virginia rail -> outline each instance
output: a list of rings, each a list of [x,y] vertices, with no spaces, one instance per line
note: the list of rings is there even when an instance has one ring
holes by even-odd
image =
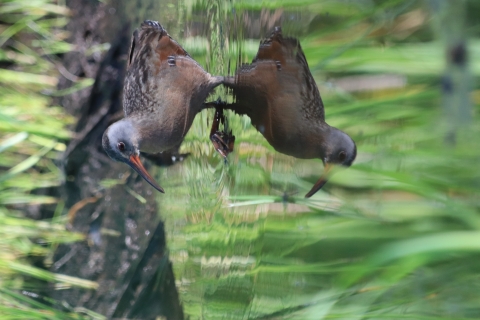
[[[350,166],[356,157],[356,146],[354,142],[346,133],[328,125],[325,121],[324,106],[318,89],[309,68],[304,54],[298,40],[293,38],[283,38],[281,28],[276,27],[268,39],[261,42],[258,52],[252,63],[241,66],[234,76],[225,78],[224,85],[232,89],[236,102],[225,107],[233,110],[239,114],[245,114],[249,116],[253,125],[277,151],[298,158],[306,159],[319,158],[323,161],[325,168],[324,173],[305,197],[310,197],[318,191],[327,182],[328,174],[335,165]]]
[[[134,32],[127,64],[127,74],[125,79],[123,97],[123,106],[125,118],[111,125],[104,133],[102,144],[107,154],[114,160],[126,163],[136,171],[150,184],[161,193],[165,192],[145,169],[140,160],[140,152],[151,153],[156,153],[171,149],[179,145],[190,128],[195,116],[203,107],[203,103],[213,88],[222,83],[223,77],[215,77],[206,72],[178,43],[169,36],[167,32],[158,22],[146,20],[142,23],[140,28]]]

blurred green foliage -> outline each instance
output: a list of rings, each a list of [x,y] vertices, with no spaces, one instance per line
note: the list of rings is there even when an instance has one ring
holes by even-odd
[[[49,265],[57,244],[81,240],[84,236],[66,231],[66,220],[60,216],[64,206],[62,200],[46,195],[45,191],[61,184],[62,175],[55,162],[65,149],[65,142],[72,136],[65,126],[73,121],[57,106],[51,106],[50,95],[55,92],[58,76],[57,66],[59,59],[54,55],[73,49],[64,40],[66,35],[62,29],[68,21],[69,9],[53,0],[21,1],[7,1],[0,6],[0,288],[0,313],[2,319],[78,319],[83,318],[75,313],[56,310],[49,306],[51,301],[41,302],[40,296],[28,292],[40,290],[38,279],[54,283],[56,289],[74,286],[96,288],[96,283],[68,276],[52,273],[33,266],[32,259],[41,259]],[[55,219],[39,221],[28,218],[28,213],[37,207],[45,204],[57,206]]]

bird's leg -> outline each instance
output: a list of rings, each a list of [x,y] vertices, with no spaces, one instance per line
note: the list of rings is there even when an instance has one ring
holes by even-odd
[[[223,101],[219,98],[217,98],[217,100],[209,102],[202,103],[204,104],[199,112],[205,109],[213,108],[218,109],[216,108],[220,108],[224,109],[227,104],[227,103]]]
[[[248,114],[248,110],[244,108],[239,107],[236,103],[228,103],[218,98],[217,100],[203,103],[202,108],[198,111],[200,112],[205,109],[216,108],[214,109],[220,108],[224,110],[230,110],[234,112],[239,115],[244,115]]]
[[[215,113],[210,133],[210,138],[216,150],[223,156],[226,162],[228,154],[233,151],[234,147],[235,136],[233,136],[232,131],[227,132],[225,117],[223,113],[224,108],[228,107],[227,103],[219,98],[215,101],[204,103],[202,110],[209,108],[215,108]],[[222,122],[224,126],[224,128],[221,132],[219,128]]]
[[[215,109],[215,113],[210,133],[210,138],[216,150],[224,157],[225,161],[229,153],[233,151],[234,146],[235,136],[232,135],[232,131],[227,132],[225,126],[225,117],[223,114],[223,108],[216,106]],[[221,121],[224,125],[224,130],[220,132],[219,128]]]

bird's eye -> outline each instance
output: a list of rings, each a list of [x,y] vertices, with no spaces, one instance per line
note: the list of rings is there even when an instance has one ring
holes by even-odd
[[[125,144],[123,142],[119,142],[117,145],[118,148],[122,153],[125,149]]]
[[[344,151],[340,151],[338,155],[338,159],[341,163],[342,162],[346,159],[346,152]]]

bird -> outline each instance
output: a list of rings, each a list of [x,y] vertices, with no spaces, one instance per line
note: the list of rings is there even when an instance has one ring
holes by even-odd
[[[335,166],[350,167],[356,157],[356,145],[352,138],[344,132],[326,123],[324,106],[317,86],[308,66],[307,61],[298,39],[294,38],[283,37],[281,27],[275,27],[270,36],[261,42],[257,54],[250,64],[241,65],[233,76],[224,77],[224,85],[233,93],[234,102],[224,107],[239,114],[249,116],[253,125],[265,138],[274,149],[281,153],[302,159],[320,158],[324,164],[324,172],[305,197],[310,197],[323,187],[328,180],[329,174]]]
[[[213,76],[204,70],[167,32],[158,21],[145,20],[133,34],[127,62],[127,70],[123,90],[123,109],[125,117],[107,128],[102,137],[102,144],[105,151],[111,159],[128,164],[152,186],[164,194],[164,189],[157,183],[147,171],[140,160],[140,152],[149,154],[153,154],[176,148],[180,145],[191,126],[196,114],[204,108],[204,101],[214,88],[222,83],[223,77]]]

